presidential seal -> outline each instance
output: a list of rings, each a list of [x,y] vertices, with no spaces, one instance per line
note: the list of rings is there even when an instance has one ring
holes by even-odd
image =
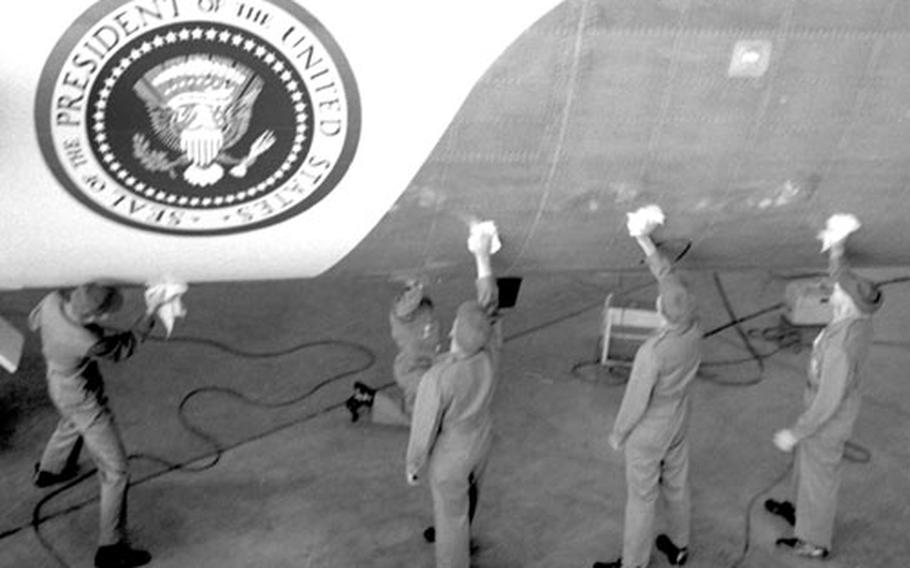
[[[360,107],[355,81],[343,53],[323,26],[295,2],[284,0],[106,0],[92,6],[74,23],[57,44],[42,73],[36,103],[36,126],[44,158],[63,187],[91,209],[120,223],[148,230],[185,235],[210,235],[248,231],[284,221],[316,205],[342,179],[355,154],[360,128]]]

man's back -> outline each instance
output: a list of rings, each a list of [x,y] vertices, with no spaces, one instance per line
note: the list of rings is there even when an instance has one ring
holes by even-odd
[[[92,330],[72,320],[64,311],[64,300],[60,292],[52,292],[34,309],[30,317],[30,327],[40,333],[43,353],[48,365],[48,372],[54,372],[66,375],[71,375],[82,371],[88,362],[87,353],[99,338]]]

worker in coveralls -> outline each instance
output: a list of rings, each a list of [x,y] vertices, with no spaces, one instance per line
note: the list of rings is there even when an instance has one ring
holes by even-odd
[[[796,498],[795,511],[792,502],[767,500],[764,507],[795,525],[794,537],[777,539],[776,544],[800,556],[819,559],[827,558],[831,549],[841,467],[845,444],[850,437],[861,403],[862,368],[868,355],[873,333],[871,316],[882,306],[883,296],[877,286],[850,271],[844,254],[846,235],[860,225],[852,216],[840,215],[829,220],[828,228],[820,234],[829,253],[829,275],[834,284],[830,301],[833,311],[832,320],[815,339],[809,363],[807,387],[804,396],[805,410],[792,428],[779,431],[774,438],[775,446],[788,453],[796,448],[794,479]],[[838,218],[852,218],[853,224],[845,234],[831,222]]]
[[[435,540],[436,568],[468,568],[470,563],[470,537],[471,523],[476,510],[480,487],[492,442],[492,426],[491,405],[497,381],[497,372],[502,342],[500,325],[497,320],[498,290],[491,268],[492,236],[484,232],[475,234],[473,230],[467,246],[475,258],[477,270],[477,299],[460,304],[450,333],[451,347],[449,352],[439,356],[420,381],[415,404],[406,460],[406,476],[409,484],[416,485],[420,474],[426,467],[433,501],[435,526],[423,532],[428,541]]]
[[[425,294],[423,282],[419,279],[411,279],[406,284],[405,290],[396,297],[390,309],[389,316],[391,335],[399,349],[393,365],[394,378],[399,392],[388,393],[376,390],[359,381],[354,383],[354,394],[345,402],[354,423],[358,420],[362,409],[369,410],[373,423],[410,427],[414,404],[421,377],[432,366],[440,346],[440,329],[431,299]]]
[[[127,491],[129,478],[127,458],[121,436],[108,405],[98,361],[104,359],[118,362],[132,355],[137,343],[137,332],[108,333],[97,324],[122,305],[122,296],[116,288],[90,283],[78,287],[70,292],[55,291],[46,296],[32,312],[29,319],[31,330],[40,332],[42,351],[46,361],[46,375],[49,395],[61,417],[35,469],[34,484],[43,488],[70,480],[77,475],[78,454],[84,443],[95,465],[100,486],[100,526],[97,549],[94,561],[97,568],[125,568],[147,564],[151,558],[148,552],[129,547],[126,531]],[[149,316],[141,334],[147,335],[155,321]]]
[[[629,215],[629,231],[645,252],[649,268],[657,280],[659,295],[655,306],[663,322],[658,330],[641,345],[636,354],[624,396],[609,439],[612,449],[625,449],[627,495],[622,556],[613,562],[594,562],[594,568],[643,568],[648,565],[651,552],[656,501],[659,494],[664,497],[669,517],[668,534],[657,537],[657,547],[666,554],[671,565],[682,565],[687,561],[690,526],[690,490],[688,481],[689,447],[688,442],[690,387],[701,361],[700,346],[702,334],[695,315],[696,301],[668,260],[655,247],[649,235],[664,218],[657,206],[649,206]],[[645,215],[648,210],[657,211],[657,217]]]

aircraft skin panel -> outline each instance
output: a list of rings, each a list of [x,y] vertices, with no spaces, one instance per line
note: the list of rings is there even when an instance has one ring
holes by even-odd
[[[593,270],[641,270],[640,253],[625,230],[625,213],[647,203],[659,203],[668,214],[668,224],[656,235],[676,251],[691,245],[683,263],[688,269],[823,268],[825,260],[813,238],[832,212],[853,212],[866,226],[851,240],[851,252],[861,265],[897,265],[910,263],[907,184],[910,113],[910,7],[890,0],[819,2],[760,1],[702,2],[628,2],[595,0],[562,3],[515,42],[480,80],[410,187],[375,229],[333,272],[338,274],[389,269],[431,271],[463,262],[464,217],[495,218],[505,245],[496,262],[510,272]],[[764,73],[736,78],[727,74],[738,41],[767,42],[771,50]],[[399,259],[376,251],[392,233],[402,242],[427,243],[420,257]],[[432,188],[433,207],[418,199]]]
[[[189,281],[307,277],[322,274],[394,274],[446,270],[465,262],[464,241],[471,218],[495,219],[504,242],[497,269],[518,273],[572,270],[641,270],[639,252],[625,233],[625,212],[650,202],[662,205],[670,221],[657,236],[678,251],[689,245],[684,266],[695,269],[823,267],[824,260],[812,238],[830,213],[854,212],[866,225],[850,242],[859,264],[910,264],[907,187],[910,110],[910,5],[896,0],[749,0],[711,1],[540,0],[514,3],[362,2],[263,0],[221,0],[223,22],[234,22],[238,10],[267,1],[304,8],[340,48],[355,80],[361,119],[356,154],[338,185],[305,211],[277,223],[242,232],[202,236],[149,231],[124,225],[77,202],[46,168],[34,135],[34,90],[55,43],[91,3],[83,0],[46,14],[24,8],[0,25],[0,59],[5,76],[1,170],[9,191],[0,192],[0,210],[11,213],[0,227],[4,248],[0,287],[59,285],[99,277],[141,282],[166,273]],[[132,0],[123,6],[142,6],[207,5],[187,0]],[[729,75],[737,48],[745,75]],[[248,134],[236,153],[241,155],[255,135]]]
[[[165,276],[187,281],[266,279],[317,276],[345,256],[392,206],[423,163],[475,82],[513,40],[559,0],[524,0],[519,3],[492,3],[476,0],[447,3],[400,0],[385,2],[258,0],[83,0],[63,2],[52,11],[40,3],[22,4],[0,24],[0,64],[4,77],[0,170],[6,187],[0,194],[0,209],[8,215],[0,227],[3,245],[0,288],[57,286],[96,278],[142,283]],[[193,214],[183,215],[168,227],[170,184],[161,181],[160,194],[115,194],[119,182],[98,159],[105,190],[76,199],[45,163],[36,133],[59,152],[76,134],[46,109],[47,124],[35,124],[43,112],[35,104],[74,108],[73,121],[106,128],[119,117],[96,118],[75,102],[78,95],[139,100],[126,88],[102,89],[103,77],[118,78],[103,41],[125,44],[158,29],[164,39],[171,26],[202,21],[201,32],[233,26],[254,47],[275,47],[310,84],[313,140],[334,102],[319,92],[318,68],[294,48],[320,42],[341,77],[349,70],[347,140],[356,140],[356,151],[338,150],[337,164],[354,155],[339,182],[327,194],[297,215],[247,230],[239,225],[242,216],[267,215],[265,209],[284,207],[283,201],[255,202],[256,210],[224,207],[227,230],[222,230],[218,215],[205,210],[206,230],[180,232]],[[249,129],[218,173],[210,154],[218,150],[221,139],[196,140],[180,131],[180,145],[167,146],[165,134],[146,124],[134,127],[132,155],[158,179],[169,173],[201,198],[231,180],[226,171],[252,154],[255,135],[267,136],[254,103]],[[191,64],[178,65],[179,56],[197,55],[199,38],[188,38],[185,49],[157,47],[162,62],[145,64],[139,55],[123,54],[138,71],[124,66],[123,81],[157,83],[145,91],[148,105],[174,104],[182,88],[173,76],[181,68],[189,78]],[[237,56],[238,48],[208,48],[219,61],[202,64],[212,70],[220,60],[242,64],[236,84],[255,87],[257,73],[270,80],[261,55]],[[77,158],[62,157],[56,173],[69,173],[80,186],[85,168]],[[36,94],[46,62],[57,58],[59,69],[49,75],[41,95]],[[127,222],[86,205],[93,200],[119,210]],[[272,127],[276,149],[295,127]],[[207,97],[204,108],[216,106],[201,87],[183,99]],[[134,125],[128,121],[122,127],[109,126],[111,139]],[[312,40],[298,35],[304,24],[312,25]],[[118,158],[131,152],[121,144],[110,153]],[[85,141],[80,149],[96,143],[91,134],[79,134]],[[306,126],[306,111],[298,113],[299,130]],[[260,164],[272,159],[267,148],[259,156]],[[187,82],[202,85],[199,72]],[[253,177],[255,157],[247,169]],[[174,65],[171,76],[161,70]],[[190,176],[192,167],[204,172]]]

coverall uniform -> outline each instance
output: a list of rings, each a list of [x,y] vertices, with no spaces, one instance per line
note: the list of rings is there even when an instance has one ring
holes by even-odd
[[[29,319],[31,330],[40,331],[42,351],[46,361],[46,375],[49,395],[60,415],[60,419],[42,455],[39,466],[40,471],[59,473],[68,461],[74,463],[82,440],[97,468],[100,485],[100,514],[99,547],[125,542],[126,537],[126,498],[128,482],[128,464],[123,442],[104,393],[104,386],[97,359],[108,359],[116,361],[131,355],[137,339],[131,331],[107,336],[100,326],[75,322],[64,310],[64,299],[60,292],[53,292],[45,297],[32,312]]]
[[[839,257],[832,257],[829,269],[832,277],[854,300],[861,313],[857,316],[831,323],[815,338],[809,364],[807,389],[804,394],[805,410],[791,430],[798,443],[796,447],[794,478],[797,493],[795,537],[830,550],[834,523],[844,447],[851,434],[861,403],[861,370],[867,358],[873,334],[873,328],[870,316],[881,304],[882,299],[876,288],[870,299],[856,294],[858,278],[850,272],[845,260]]]
[[[612,432],[625,445],[627,497],[625,516],[622,563],[624,567],[647,567],[651,552],[656,501],[659,493],[665,497],[669,519],[668,537],[680,548],[688,547],[690,528],[690,490],[688,482],[688,447],[689,386],[696,375],[701,360],[700,345],[702,334],[694,314],[695,302],[669,261],[658,251],[647,257],[648,265],[659,284],[661,311],[668,323],[645,341],[636,353],[631,373]]]
[[[470,563],[470,529],[492,441],[492,422],[491,405],[497,381],[497,372],[502,342],[500,323],[496,321],[497,291],[495,280],[491,277],[477,279],[478,301],[461,304],[454,328],[455,337],[463,352],[442,354],[424,375],[418,388],[406,460],[406,471],[415,474],[427,465],[434,510],[436,568],[468,568]],[[466,325],[467,320],[472,318],[477,325]]]
[[[439,325],[434,315],[432,305],[427,301],[421,301],[416,308],[409,310],[403,305],[409,300],[405,295],[401,295],[392,305],[389,315],[391,334],[399,349],[393,365],[394,378],[401,391],[401,399],[381,391],[375,393],[372,408],[372,421],[378,423],[409,427],[419,384],[422,376],[432,365],[439,349],[440,339]]]

